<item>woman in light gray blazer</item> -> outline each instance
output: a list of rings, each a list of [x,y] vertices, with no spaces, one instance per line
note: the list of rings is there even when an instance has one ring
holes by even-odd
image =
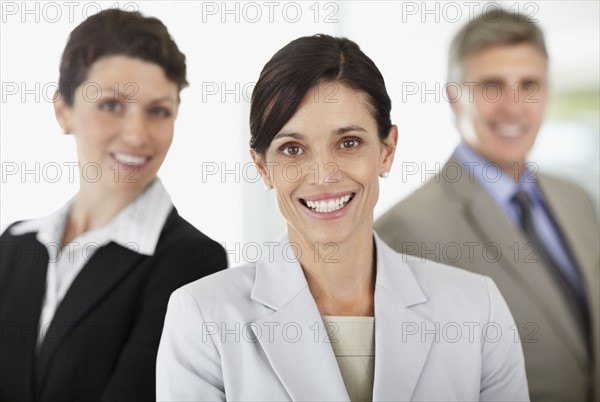
[[[287,236],[266,251],[259,261],[223,271],[180,288],[171,297],[158,355],[157,370],[157,399],[162,400],[337,400],[529,400],[521,346],[511,314],[492,279],[394,252],[373,231],[373,210],[378,198],[380,177],[386,177],[392,165],[398,134],[390,119],[391,102],[379,70],[354,42],[347,39],[319,35],[297,39],[284,47],[266,64],[253,91],[251,114],[251,154],[268,188],[273,188],[280,210],[287,222]]]

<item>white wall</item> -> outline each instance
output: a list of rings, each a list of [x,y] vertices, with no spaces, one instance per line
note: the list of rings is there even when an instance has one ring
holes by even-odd
[[[149,2],[119,2],[123,8],[138,9],[145,14],[159,17],[167,26],[183,52],[187,55],[190,87],[184,90],[173,146],[159,174],[163,180],[181,214],[202,231],[240,253],[230,253],[230,264],[241,263],[245,244],[276,239],[286,230],[271,193],[264,192],[261,182],[251,183],[256,173],[248,164],[248,120],[251,86],[265,63],[283,45],[300,36],[322,33],[345,36],[357,42],[376,63],[384,75],[393,103],[392,117],[401,132],[395,170],[382,186],[380,201],[374,213],[379,215],[423,182],[418,175],[403,177],[401,166],[414,163],[432,170],[447,159],[458,139],[448,106],[438,92],[422,101],[421,94],[407,95],[407,86],[424,84],[429,89],[444,86],[447,48],[452,36],[470,16],[465,2],[453,2],[458,8],[449,7],[447,2],[350,1],[346,2],[288,2],[254,3],[234,2],[154,1]],[[77,180],[70,182],[64,163],[77,161],[73,138],[63,135],[55,121],[50,97],[57,81],[60,56],[70,30],[97,9],[113,7],[117,2],[15,2],[3,1],[0,52],[0,79],[2,83],[2,99],[0,113],[0,156],[2,167],[0,230],[16,220],[46,215],[61,206],[77,189]],[[521,3],[505,2],[506,6],[537,17],[546,33],[552,64],[552,83],[555,89],[599,88],[599,2],[550,1]],[[589,124],[556,122],[545,127],[534,155],[547,170],[556,170],[556,154],[560,155],[560,173],[576,175],[591,192],[597,194],[598,160],[598,114]],[[34,170],[38,162],[40,177],[8,174],[14,166]],[[51,163],[63,166],[62,177],[56,184],[44,180],[44,173],[55,175]],[[239,162],[238,177],[231,173],[222,180],[221,169],[235,170]],[[213,167],[219,168],[218,174],[202,177]],[[479,2],[474,11],[480,12],[488,2]],[[463,17],[454,21],[457,9]]]

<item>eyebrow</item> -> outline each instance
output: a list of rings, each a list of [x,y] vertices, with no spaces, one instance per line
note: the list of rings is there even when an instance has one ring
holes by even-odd
[[[170,96],[164,96],[166,97],[159,98],[154,100],[149,103],[152,104],[156,104],[160,103],[164,101],[168,101],[172,103],[177,103],[175,99],[174,99]]]
[[[159,98],[153,100],[148,103],[150,105],[154,105],[159,104],[165,101],[175,104],[178,102],[172,97],[167,95],[163,97]],[[130,93],[123,93],[126,91],[119,90],[118,97],[112,99],[135,99],[140,100],[135,96],[137,93],[137,91]],[[100,87],[102,93],[105,91],[110,92],[114,92],[113,88],[109,87]]]
[[[337,129],[332,132],[335,135],[342,135],[347,133],[356,131],[363,132],[368,132],[365,129],[357,125],[348,125],[350,126],[345,126]],[[273,137],[273,141],[285,137],[290,137],[296,139],[302,139],[306,137],[302,134],[297,132],[289,131],[281,131]]]
[[[484,82],[493,82],[506,83],[510,84],[515,82],[514,81],[510,81],[502,77],[498,76],[490,76],[488,77],[484,77],[479,81]],[[521,82],[541,82],[543,78],[536,76],[524,76],[518,81]]]

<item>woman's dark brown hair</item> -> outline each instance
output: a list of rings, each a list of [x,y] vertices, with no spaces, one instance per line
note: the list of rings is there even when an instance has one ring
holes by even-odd
[[[263,68],[252,94],[252,101],[250,113],[250,126],[251,134],[250,147],[260,155],[264,155],[274,137],[295,113],[301,101],[310,90],[321,82],[339,83],[366,94],[372,114],[377,123],[379,136],[382,141],[387,138],[391,124],[390,114],[391,108],[391,101],[386,89],[383,77],[373,61],[362,52],[357,44],[349,39],[320,34],[314,36],[302,37],[291,42],[277,52]]]
[[[118,9],[107,9],[86,19],[72,31],[63,53],[60,66],[59,91],[67,105],[73,104],[75,89],[87,79],[89,70],[93,63],[102,57],[120,55],[131,57],[154,63],[162,67],[167,77],[177,84],[179,90],[187,86],[185,55],[180,51],[163,23],[155,17],[144,17],[140,12],[131,12]]]

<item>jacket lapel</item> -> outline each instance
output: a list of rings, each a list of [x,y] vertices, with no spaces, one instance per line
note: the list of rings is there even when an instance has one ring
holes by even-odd
[[[260,328],[277,325],[272,338],[255,333],[273,369],[293,400],[350,400],[348,395],[318,309],[309,289],[300,264],[277,256],[284,255],[288,239],[284,237],[275,251],[275,256],[271,262],[264,258],[258,262],[252,298],[275,311],[253,323]],[[373,400],[410,400],[426,361],[433,340],[430,336],[423,342],[420,337],[403,339],[403,334],[413,326],[433,328],[432,323],[411,309],[414,305],[426,302],[426,298],[407,264],[374,234],[377,253],[377,272],[375,296],[375,370]]]
[[[547,268],[540,263],[532,249],[526,247],[528,240],[510,221],[483,188],[469,177],[468,173],[464,169],[460,181],[447,186],[448,190],[454,193],[462,199],[465,219],[483,243],[479,245],[479,250],[488,245],[489,259],[496,265],[495,269],[503,269],[513,280],[516,286],[521,287],[523,293],[528,295],[546,317],[556,332],[559,333],[574,355],[582,357],[585,355],[584,343],[578,331],[578,326],[566,303],[562,303],[560,298],[554,297],[548,295],[562,295],[562,292],[548,273]],[[458,161],[451,159],[449,163],[453,163],[462,166]],[[497,248],[501,251],[496,254]]]
[[[255,334],[273,369],[292,400],[331,400],[346,401],[350,400],[319,312],[308,286],[299,262],[283,257],[289,249],[286,235],[275,248],[274,259],[264,258],[257,262],[255,282],[251,298],[276,311],[253,323],[260,328],[273,328],[273,337]]]
[[[377,254],[377,272],[375,296],[375,354],[375,368],[373,400],[390,401],[407,401],[411,399],[428,356],[434,337],[409,336],[415,329],[420,333],[421,328],[433,328],[434,324],[413,310],[414,306],[428,301],[406,262],[402,261],[402,256],[391,249],[375,235]]]
[[[53,334],[51,338],[45,336],[39,355],[36,369],[38,376],[38,385],[42,386],[53,355],[63,340],[69,337],[71,331],[75,326],[83,321],[86,314],[105,298],[138,263],[141,259],[148,258],[112,242],[107,245],[98,249],[76,277],[55,313],[52,324],[61,326]]]
[[[591,231],[587,234],[583,228],[593,227],[593,225],[588,225],[586,221],[592,217],[582,214],[577,214],[578,211],[574,211],[571,199],[571,195],[569,191],[556,183],[550,178],[543,176],[539,176],[539,186],[550,212],[563,236],[565,242],[568,249],[571,253],[578,267],[581,271],[582,278],[587,285],[588,294],[588,298],[592,299],[592,294],[598,291],[591,288],[598,285],[598,272],[597,274],[599,254],[598,232]]]
[[[593,359],[597,362],[594,369],[596,381],[595,387],[596,399],[598,398],[598,362],[600,362],[600,313],[600,256],[599,234],[595,225],[590,225],[587,220],[597,218],[585,213],[581,213],[573,208],[570,191],[547,176],[539,176],[539,186],[544,196],[547,206],[564,238],[566,245],[571,253],[580,271],[586,286],[587,295],[592,325],[591,331],[592,349],[595,354]],[[587,233],[585,228],[592,228]]]

